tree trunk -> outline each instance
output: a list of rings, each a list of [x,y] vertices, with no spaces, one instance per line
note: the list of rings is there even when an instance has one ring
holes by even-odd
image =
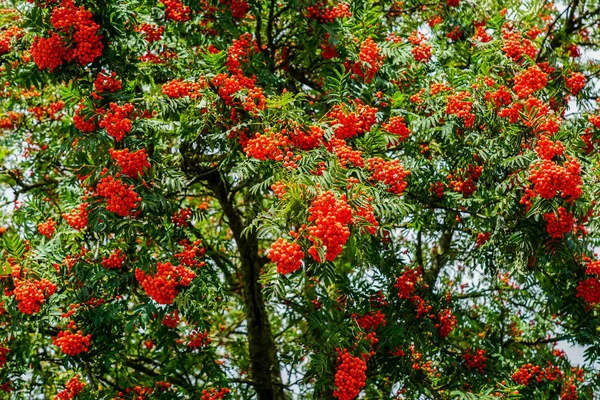
[[[261,287],[258,281],[263,263],[258,254],[258,240],[255,233],[250,233],[242,236],[245,224],[229,196],[227,185],[219,173],[215,173],[209,180],[209,185],[219,202],[228,221],[228,225],[232,231],[240,255],[241,265],[240,273],[243,285],[242,291],[244,303],[251,370],[251,376],[259,400],[281,400],[285,398],[281,381],[281,375],[276,346],[267,313]]]

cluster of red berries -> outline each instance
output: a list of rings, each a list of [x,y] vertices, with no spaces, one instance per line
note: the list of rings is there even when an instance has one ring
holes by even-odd
[[[589,277],[579,283],[577,289],[577,293],[576,297],[581,298],[588,304],[592,305],[600,303],[600,281],[595,277]]]
[[[539,366],[529,363],[525,364],[514,373],[513,372],[512,378],[515,382],[521,385],[528,386],[531,380],[534,379],[538,383],[545,379],[549,381],[555,381],[563,379],[563,374],[557,366],[553,366],[548,361],[548,366],[543,369]]]
[[[509,105],[512,101],[512,96],[507,87],[502,85],[494,92],[486,92],[485,97],[486,101],[492,101],[496,107],[505,106]]]
[[[515,76],[513,89],[519,98],[525,98],[527,97],[536,91],[545,87],[548,83],[547,74],[536,65],[530,67],[526,70]]]
[[[312,6],[307,7],[306,11],[308,18],[315,19],[322,23],[328,23],[332,22],[336,19],[346,18],[350,18],[352,15],[350,11],[349,5],[346,3],[342,3],[331,7],[326,4],[326,2],[322,2]]]
[[[464,172],[464,176],[460,176],[455,179],[453,174],[450,174],[446,177],[450,180],[449,184],[455,192],[462,193],[465,198],[471,196],[476,190],[476,186],[475,182],[479,179],[483,170],[483,165],[477,165],[469,164],[467,168]]]
[[[185,82],[180,79],[176,79],[162,85],[162,93],[168,96],[169,98],[178,99],[186,97],[193,99],[197,98],[200,94],[199,92],[202,86],[200,83],[192,82]]]
[[[555,143],[551,141],[547,135],[541,135],[538,139],[535,150],[539,158],[546,160],[552,160],[554,157],[562,155],[565,149],[563,144],[559,140]]]
[[[41,234],[47,238],[51,238],[54,234],[57,223],[52,218],[48,218],[47,221],[38,224],[38,230]]]
[[[439,324],[436,324],[436,328],[438,328],[439,336],[442,338],[446,338],[452,331],[457,324],[457,320],[450,309],[444,309],[438,316],[439,320]]]
[[[315,148],[321,144],[323,140],[324,134],[323,129],[317,126],[310,126],[307,132],[305,129],[298,127],[294,128],[293,132],[289,133],[290,138],[294,146],[295,146],[303,150],[310,150]]]
[[[202,391],[202,395],[201,400],[215,400],[224,399],[226,395],[230,393],[230,390],[227,388],[222,388],[218,391],[215,387],[210,389],[206,389]]]
[[[81,113],[85,108],[84,104],[80,103],[73,118],[74,124],[76,128],[80,131],[84,133],[88,133],[92,132],[96,130],[96,124],[94,120],[94,114],[87,120],[82,117]]]
[[[347,349],[336,349],[338,354],[337,360],[338,364],[337,370],[334,378],[335,384],[335,389],[332,396],[340,400],[355,400],[364,385],[365,387],[367,364],[361,357],[355,357],[350,354]]]
[[[404,169],[399,160],[394,160],[386,161],[379,157],[373,157],[368,160],[368,168],[372,173],[372,179],[379,181],[389,186],[388,191],[398,195],[402,194],[408,184],[404,179],[411,173]]]
[[[363,104],[356,100],[356,112],[346,112],[340,105],[336,105],[328,114],[332,120],[330,124],[334,127],[334,132],[336,137],[342,139],[348,139],[364,133],[370,131],[371,127],[376,123],[376,117],[377,109]]]
[[[166,19],[179,22],[184,22],[190,20],[190,7],[184,6],[182,2],[178,0],[158,0],[164,4],[166,9],[165,12]]]
[[[119,249],[117,249],[107,257],[103,256],[101,263],[102,267],[109,269],[120,269],[123,265],[127,256]]]
[[[279,161],[283,159],[283,153],[280,147],[287,145],[289,140],[287,136],[285,137],[280,134],[260,134],[257,132],[253,138],[248,140],[244,147],[244,151],[248,157],[256,158],[262,161],[269,159]]]
[[[356,214],[357,217],[367,223],[367,226],[364,227],[365,230],[372,235],[375,235],[377,228],[379,224],[374,214],[373,208],[370,204],[366,204],[365,207],[357,207]]]
[[[280,237],[279,239],[272,244],[268,256],[271,261],[276,264],[278,273],[283,274],[287,274],[292,273],[301,268],[304,257],[304,253],[300,245],[295,242],[289,242]]]
[[[249,57],[254,53],[255,54],[259,53],[259,49],[256,41],[249,32],[241,35],[239,39],[234,39],[228,50],[228,56],[226,64],[229,71],[233,74],[242,74],[241,64],[249,61]]]
[[[101,128],[105,128],[109,136],[114,137],[117,142],[121,141],[126,133],[130,132],[132,128],[132,122],[129,118],[134,110],[133,105],[128,103],[122,106],[119,106],[114,103],[110,103],[110,111],[107,112],[102,120],[99,124]]]
[[[0,345],[0,368],[3,368],[7,363],[7,356],[10,351],[10,349],[9,348],[4,346],[5,345]]]
[[[137,178],[144,175],[144,170],[152,167],[148,161],[148,157],[144,148],[131,153],[128,148],[121,150],[115,150],[111,148],[109,151],[112,159],[116,161],[120,168],[122,173],[132,178]]]
[[[401,299],[408,299],[412,297],[412,295],[416,288],[416,286],[422,279],[422,267],[418,266],[420,267],[414,268],[409,268],[401,275],[397,279],[394,286],[398,291],[398,297]]]
[[[600,114],[598,115],[590,115],[588,118],[588,119],[593,126],[598,129],[600,129]]]
[[[77,8],[72,0],[63,0],[59,6],[53,9],[50,19],[51,24],[57,31],[63,33],[64,37],[55,32],[48,38],[40,38],[36,36],[30,50],[34,60],[39,69],[48,69],[52,71],[66,61],[76,60],[81,66],[92,62],[102,54],[103,47],[102,36],[97,35],[100,26],[92,20],[92,14],[82,6]],[[66,44],[70,42],[74,43],[69,48]]]
[[[385,314],[382,313],[381,310],[377,310],[375,313],[371,311],[369,313],[359,317],[359,316],[353,313],[353,318],[355,318],[358,325],[367,332],[372,332],[376,330],[381,326],[386,326],[387,322],[385,319]]]
[[[122,217],[128,216],[132,214],[138,203],[141,199],[135,191],[133,185],[127,187],[121,180],[108,176],[100,180],[96,188],[96,194],[107,199],[107,210],[116,214]]]
[[[332,261],[342,252],[343,246],[348,239],[350,232],[348,226],[352,221],[352,211],[346,200],[346,196],[342,195],[339,202],[331,191],[327,191],[317,196],[312,202],[311,207],[308,208],[309,214],[308,221],[315,223],[307,229],[310,233],[309,240],[313,243],[308,252],[316,261],[321,261],[318,251],[318,246],[323,246],[326,251],[325,257],[327,261]]]
[[[388,123],[383,123],[382,126],[385,131],[389,133],[397,136],[399,141],[403,141],[409,136],[411,132],[406,125],[403,117],[399,116],[391,117]]]
[[[164,31],[164,26],[157,27],[156,25],[146,24],[148,23],[144,23],[139,25],[134,30],[143,34],[144,39],[151,43],[158,41],[162,39],[162,35]]]
[[[18,308],[20,312],[29,315],[39,312],[43,303],[52,295],[56,292],[57,286],[53,283],[45,279],[37,280],[14,279],[15,288],[14,293],[15,299],[18,303]]]
[[[455,115],[462,119],[466,128],[469,128],[473,126],[475,121],[476,116],[471,112],[473,105],[472,101],[465,100],[465,98],[469,97],[470,93],[466,91],[462,91],[457,93],[453,95],[448,95],[448,101],[446,109],[446,113],[451,115]]]
[[[345,140],[337,138],[333,138],[328,142],[327,146],[330,152],[334,152],[336,155],[342,167],[347,167],[348,163],[356,167],[362,168],[365,164],[365,160],[362,156],[362,151],[356,150],[349,146]]]
[[[173,314],[166,314],[163,319],[163,325],[164,325],[172,329],[176,328],[180,321],[180,316],[179,318],[178,310],[174,310]]]
[[[514,61],[517,62],[521,60],[524,54],[533,59],[537,58],[537,50],[530,40],[523,38],[520,32],[512,32],[506,29],[503,29],[503,45],[502,49],[505,54]]]
[[[466,367],[470,369],[476,370],[480,373],[483,373],[486,367],[486,362],[487,360],[486,355],[486,351],[483,349],[477,349],[473,354],[471,349],[468,349],[463,355],[463,359]]]
[[[183,227],[188,226],[189,219],[192,217],[192,210],[188,208],[184,208],[179,210],[175,211],[171,219],[173,223],[180,227]]]
[[[221,4],[227,3],[233,18],[239,20],[243,19],[250,8],[249,4],[244,0],[220,0]]]
[[[135,272],[136,278],[145,290],[146,294],[159,304],[172,304],[173,300],[179,293],[177,289],[179,286],[188,287],[197,274],[184,266],[179,266],[175,267],[169,262],[163,263],[157,262],[157,270],[154,275],[146,274],[138,268]]]
[[[97,92],[102,93],[113,93],[122,89],[122,82],[116,78],[116,73],[112,71],[110,75],[99,72],[94,82],[94,87]]]
[[[484,245],[488,242],[491,236],[491,233],[487,232],[482,232],[484,233],[478,233],[477,235],[476,242],[476,246],[479,247],[483,246]]]
[[[586,84],[586,80],[584,75],[580,72],[576,72],[571,74],[569,78],[565,78],[565,83],[569,91],[573,96],[577,96],[578,93],[584,88]]]
[[[75,356],[83,352],[88,352],[91,341],[91,334],[83,335],[82,330],[77,330],[77,327],[73,321],[69,321],[68,330],[61,330],[57,336],[52,338],[53,344],[61,348],[61,351],[66,354],[71,356]]]
[[[7,53],[11,50],[10,42],[13,37],[17,36],[17,37],[21,36],[21,28],[15,26],[11,26],[3,32],[0,36],[0,55]]]
[[[82,203],[76,208],[70,211],[70,213],[63,213],[62,216],[66,221],[68,225],[75,229],[79,231],[84,229],[87,227],[88,223],[89,212],[87,208],[89,203]]]
[[[380,49],[370,36],[363,41],[360,47],[359,60],[352,68],[352,72],[356,75],[364,79],[365,82],[370,82],[382,66],[383,64],[384,57],[380,55]]]
[[[582,193],[582,179],[580,175],[580,165],[578,159],[570,159],[562,166],[558,165],[550,160],[545,160],[537,163],[531,166],[529,181],[533,183],[534,187],[534,193],[546,199],[551,199],[560,192],[563,198],[569,198],[578,199]]]
[[[330,43],[329,41],[329,37],[330,37],[329,33],[326,33],[322,43],[320,44],[321,52],[321,57],[322,57],[327,60],[335,58],[339,56],[337,52],[336,46]]]
[[[212,339],[208,337],[208,331],[203,332],[195,331],[194,329],[190,335],[190,339],[187,346],[191,348],[198,348],[207,346],[211,343]]]
[[[571,232],[573,230],[574,220],[573,216],[571,212],[567,212],[565,208],[561,206],[558,209],[558,215],[554,212],[543,214],[547,224],[547,231],[550,236],[555,239],[560,239],[567,233]]]
[[[201,240],[199,239],[190,244],[187,239],[184,239],[178,243],[183,246],[183,250],[173,256],[179,261],[181,265],[184,265],[188,267],[201,267],[207,264],[203,261],[199,261],[198,258],[203,258],[205,254],[205,250],[202,246],[200,248]]]
[[[54,400],[68,400],[72,399],[83,391],[86,385],[85,383],[79,380],[79,375],[77,374],[70,379],[66,384],[64,391],[58,392]]]
[[[421,32],[414,31],[409,37],[408,40],[413,46],[411,50],[414,59],[418,62],[427,63],[430,61],[432,54],[432,50],[430,45],[425,42],[426,38]]]

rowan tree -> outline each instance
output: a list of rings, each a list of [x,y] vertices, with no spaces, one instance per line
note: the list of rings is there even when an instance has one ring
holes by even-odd
[[[0,274],[0,394],[13,399],[253,399],[592,399],[600,390],[600,264],[597,202],[600,196],[600,111],[595,100],[599,96],[600,4],[599,0],[426,0],[333,2],[326,0],[1,0],[0,5]],[[582,348],[586,363],[576,363],[565,352],[569,345]]]

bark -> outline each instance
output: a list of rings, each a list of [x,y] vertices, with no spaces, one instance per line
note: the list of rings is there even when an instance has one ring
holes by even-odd
[[[263,263],[258,254],[259,249],[257,236],[253,232],[241,235],[246,226],[230,195],[230,191],[227,184],[218,172],[210,175],[207,181],[210,188],[219,202],[231,230],[239,252],[241,264],[240,273],[243,285],[242,293],[244,302],[252,381],[259,400],[281,399],[285,398],[281,381],[281,374],[276,345],[270,324],[262,292],[262,288],[258,281]]]

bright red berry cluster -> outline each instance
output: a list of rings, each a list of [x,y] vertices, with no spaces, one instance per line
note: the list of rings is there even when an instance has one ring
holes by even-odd
[[[195,331],[194,329],[190,335],[190,339],[187,346],[191,348],[198,348],[207,346],[211,343],[212,339],[208,337],[208,331],[203,332]]]
[[[332,120],[330,124],[334,129],[335,137],[342,139],[349,139],[369,131],[376,122],[376,117],[377,109],[373,107],[368,106],[356,101],[356,112],[346,112],[340,105],[336,105],[328,114]]]
[[[179,286],[188,287],[197,274],[184,266],[179,266],[175,267],[169,262],[163,263],[158,262],[155,275],[146,274],[138,268],[135,272],[136,278],[145,290],[146,294],[159,304],[172,304],[173,300],[179,293],[177,289]]]
[[[457,320],[450,309],[444,309],[438,316],[439,320],[439,324],[435,324],[439,332],[439,336],[442,338],[446,338],[452,331],[457,324]]]
[[[326,1],[312,6],[307,7],[306,10],[308,18],[315,19],[319,20],[322,23],[329,23],[334,21],[335,19],[348,18],[352,16],[348,3],[341,3],[331,7],[327,5]]]
[[[113,93],[117,91],[121,90],[122,82],[116,78],[116,73],[112,71],[110,75],[99,72],[94,82],[94,87],[97,92],[102,93]]]
[[[224,399],[226,395],[230,393],[230,390],[227,388],[222,388],[218,391],[216,388],[212,388],[208,390],[206,389],[202,391],[202,396],[200,400],[217,400]]]
[[[317,147],[322,143],[324,135],[323,129],[317,126],[310,126],[307,130],[304,128],[296,127],[289,135],[293,145],[303,150],[310,150]]]
[[[569,91],[573,96],[577,96],[578,93],[584,88],[586,84],[586,80],[584,75],[580,72],[576,72],[571,74],[569,78],[565,78],[565,82],[567,87]]]
[[[164,325],[172,329],[176,328],[180,321],[180,316],[179,318],[178,310],[174,310],[173,314],[166,314],[163,319],[163,325]]]
[[[547,231],[550,236],[555,239],[561,239],[565,234],[570,232],[573,230],[574,220],[573,216],[571,212],[567,212],[565,208],[561,206],[558,209],[558,215],[554,212],[543,214],[547,224]]]
[[[409,268],[401,275],[397,279],[394,286],[398,291],[398,297],[401,299],[407,299],[411,298],[412,294],[415,290],[417,284],[421,281],[422,277],[422,269],[420,266],[416,268]]]
[[[600,281],[595,277],[589,277],[579,283],[577,289],[577,297],[583,299],[587,304],[592,305],[600,303]]]
[[[134,110],[133,105],[128,103],[122,106],[119,106],[114,103],[110,103],[110,111],[107,112],[102,120],[99,124],[101,128],[105,128],[109,136],[114,137],[117,142],[121,141],[126,133],[130,132],[132,128],[132,122],[129,118]]]
[[[134,30],[143,34],[144,39],[151,43],[158,41],[162,39],[162,35],[164,31],[164,26],[157,27],[156,25],[146,24],[148,23],[144,23],[139,25]]]
[[[184,265],[188,267],[201,267],[207,264],[203,261],[199,261],[198,258],[204,257],[205,251],[204,247],[200,247],[201,240],[199,239],[190,244],[186,238],[178,243],[184,248],[178,253],[174,254],[174,257],[179,261],[181,265]]]
[[[354,150],[351,146],[349,146],[345,140],[337,138],[332,138],[327,145],[329,151],[335,153],[342,167],[345,167],[349,164],[354,165],[353,166],[362,168],[365,164],[365,160],[362,156],[362,151],[358,150]]]
[[[346,242],[350,234],[348,226],[352,221],[352,211],[346,200],[346,196],[342,195],[339,202],[331,190],[317,196],[312,202],[311,207],[308,208],[309,214],[308,221],[315,223],[307,229],[310,234],[309,239],[313,244],[309,250],[309,254],[317,261],[321,261],[318,252],[318,247],[322,246],[326,249],[325,257],[327,261],[332,261],[342,252],[343,246]]]
[[[189,15],[191,10],[189,6],[184,6],[182,2],[178,0],[158,0],[164,4],[166,9],[165,12],[166,19],[179,22],[183,22],[191,20]]]
[[[531,66],[526,70],[515,76],[513,89],[519,98],[525,98],[527,97],[536,91],[545,87],[548,82],[546,73],[541,70],[538,66]]]
[[[394,160],[386,161],[379,157],[373,157],[368,160],[368,168],[372,173],[372,179],[379,181],[389,186],[388,191],[400,195],[406,188],[408,184],[404,179],[411,173],[404,169],[399,160]]]
[[[486,355],[486,351],[483,349],[478,349],[473,353],[471,349],[468,349],[463,355],[463,359],[466,367],[473,370],[477,370],[479,373],[483,373],[486,367],[486,362],[487,360]]]
[[[200,94],[201,84],[194,82],[185,82],[180,79],[176,79],[162,85],[162,93],[166,95],[170,98],[177,99],[187,97],[193,99],[197,98]]]
[[[578,159],[570,159],[562,166],[558,165],[552,161],[547,159],[531,166],[529,181],[533,183],[534,187],[534,193],[546,199],[550,199],[556,196],[560,191],[562,198],[569,198],[578,199],[582,193],[582,179],[580,175],[580,165]]]
[[[14,292],[15,299],[18,303],[18,310],[25,314],[31,315],[40,311],[43,303],[52,295],[56,292],[57,285],[45,279],[37,280],[30,280],[14,279],[15,287]]]
[[[537,49],[533,45],[531,41],[522,37],[520,32],[512,32],[506,29],[503,29],[503,47],[502,49],[507,56],[516,62],[520,61],[525,54],[534,60],[537,56]]]
[[[70,211],[70,213],[63,213],[62,216],[66,221],[68,225],[75,229],[79,231],[85,229],[88,224],[89,211],[87,209],[89,203],[81,203],[78,207]]]
[[[367,226],[364,227],[365,230],[373,236],[376,232],[379,224],[374,214],[373,208],[370,204],[366,204],[365,207],[357,207],[356,214],[359,220],[362,219],[363,223],[367,222]]]
[[[54,400],[68,400],[72,399],[83,391],[86,385],[85,383],[79,380],[79,375],[77,374],[70,379],[65,385],[65,389],[57,394]]]
[[[96,194],[107,199],[107,210],[116,214],[122,217],[128,216],[132,214],[138,203],[141,199],[134,190],[133,184],[128,187],[120,180],[109,176],[100,180],[96,188]]]
[[[304,257],[304,253],[300,245],[295,242],[289,242],[280,237],[279,239],[272,244],[268,256],[272,263],[276,263],[278,273],[285,274],[292,273],[301,268]]]
[[[386,326],[387,322],[385,319],[385,315],[380,311],[382,310],[378,310],[374,313],[372,311],[360,317],[354,313],[353,318],[355,318],[358,325],[363,329],[368,332],[372,332],[376,330],[381,326]]]
[[[126,256],[120,249],[117,249],[107,257],[103,256],[101,263],[102,267],[109,269],[119,269],[123,266]]]
[[[333,393],[334,397],[340,400],[354,400],[359,394],[363,386],[365,386],[367,365],[365,361],[360,357],[355,357],[350,354],[347,349],[337,349],[338,355],[337,361],[338,363],[338,367],[334,378],[335,382],[335,389]]]
[[[82,117],[81,113],[85,108],[84,104],[80,103],[73,118],[74,124],[76,128],[80,131],[84,133],[88,133],[92,132],[96,130],[96,124],[94,120],[94,116],[93,115],[87,120]]]
[[[529,363],[519,368],[514,374],[513,372],[512,378],[517,384],[521,385],[528,386],[531,379],[535,379],[539,384],[544,378],[544,371],[539,366],[535,366]]]
[[[36,36],[30,50],[34,60],[39,69],[44,69],[48,68],[51,72],[64,62],[75,60],[81,65],[86,65],[92,62],[102,54],[103,47],[102,36],[97,35],[100,26],[93,21],[91,12],[82,7],[77,8],[72,0],[63,0],[60,5],[54,8],[51,14],[50,21],[53,26],[63,36],[56,32],[52,32],[50,38],[40,38]],[[72,43],[68,47],[66,43]]]
[[[465,198],[469,197],[476,191],[477,187],[475,182],[479,179],[483,170],[483,165],[477,165],[469,164],[466,171],[462,172],[464,176],[459,176],[455,178],[453,174],[450,174],[446,177],[450,180],[449,185],[455,192],[462,193]]]
[[[52,218],[48,218],[47,221],[38,224],[38,230],[41,234],[47,238],[51,238],[54,234],[57,223]]]
[[[287,145],[289,141],[289,137],[285,137],[280,134],[264,134],[256,133],[252,139],[249,139],[244,148],[244,151],[248,157],[252,157],[264,161],[268,159],[273,160],[283,160],[283,152],[280,147]]]
[[[380,55],[380,49],[370,36],[363,41],[360,47],[359,61],[354,64],[352,71],[354,74],[364,79],[365,82],[370,82],[382,66],[383,64],[384,57]]]
[[[563,154],[565,148],[559,140],[555,143],[551,141],[547,135],[541,135],[538,139],[535,150],[539,158],[543,160],[551,160],[555,157]]]
[[[249,57],[254,53],[255,54],[259,53],[259,49],[256,41],[249,32],[241,35],[239,39],[234,39],[228,50],[227,67],[231,74],[242,74],[241,64],[249,61]]]
[[[91,341],[91,334],[83,335],[81,330],[74,331],[78,328],[71,320],[68,327],[68,330],[61,330],[57,336],[52,338],[53,344],[61,348],[61,351],[66,354],[71,356],[75,356],[83,352],[88,352]]]
[[[187,208],[183,208],[175,212],[174,213],[171,219],[173,223],[177,225],[178,226],[183,227],[188,226],[189,219],[192,217],[192,213],[191,209]]]
[[[30,51],[34,61],[40,70],[47,69],[52,72],[64,62],[65,54],[65,46],[61,37],[57,33],[53,33],[49,38],[41,38],[37,36],[34,39]]]
[[[446,113],[451,115],[455,115],[462,119],[466,128],[472,127],[475,121],[476,116],[471,112],[473,105],[472,101],[465,100],[465,98],[469,97],[470,93],[466,91],[462,91],[457,93],[453,95],[448,95],[448,101],[446,109]]]
[[[149,169],[151,166],[148,161],[148,157],[144,148],[131,153],[128,148],[121,150],[110,149],[109,151],[112,159],[116,161],[120,168],[122,173],[132,178],[138,178],[138,176],[143,176],[145,169]]]
[[[385,131],[389,133],[397,136],[399,141],[405,140],[411,133],[409,129],[406,125],[403,117],[399,116],[391,117],[388,123],[383,123],[382,126]]]

